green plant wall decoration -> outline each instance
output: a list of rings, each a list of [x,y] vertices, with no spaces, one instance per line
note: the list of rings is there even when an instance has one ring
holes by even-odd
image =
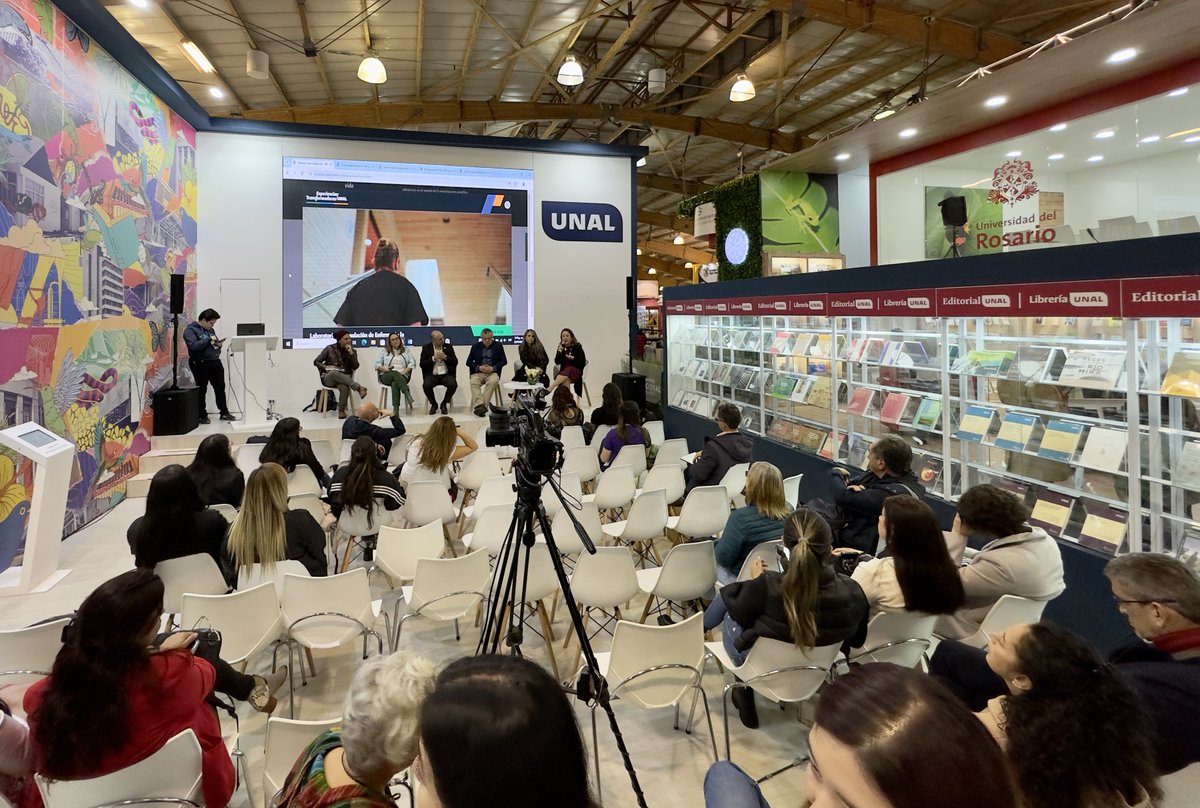
[[[705,192],[682,200],[678,206],[678,215],[691,219],[696,206],[708,202],[714,202],[716,210],[716,225],[718,276],[719,281],[759,277],[762,273],[762,210],[758,174],[753,174],[731,180]],[[747,258],[740,264],[735,265],[728,262],[721,248],[729,231],[738,227],[742,228],[749,236],[749,248]]]

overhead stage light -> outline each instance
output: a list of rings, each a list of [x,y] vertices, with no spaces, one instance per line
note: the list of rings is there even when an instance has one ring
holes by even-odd
[[[683,246],[685,243],[685,237],[681,233],[677,233],[673,239],[673,244],[677,246]]]
[[[357,77],[364,82],[375,85],[384,84],[387,80],[387,76],[386,69],[382,61],[373,55],[369,55],[360,62],[357,73]]]
[[[574,55],[568,55],[559,69],[557,76],[557,82],[565,86],[576,86],[582,84],[584,80],[584,71]]]
[[[247,50],[246,59],[246,73],[251,78],[263,80],[269,78],[269,55],[265,52],[251,48]]]
[[[738,103],[748,101],[754,98],[756,94],[755,86],[745,73],[738,75],[735,82],[730,89],[729,98],[731,102]]]

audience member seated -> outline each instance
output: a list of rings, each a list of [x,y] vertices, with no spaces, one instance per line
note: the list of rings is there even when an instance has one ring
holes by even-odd
[[[0,797],[18,808],[36,804],[34,796],[36,788],[31,776],[32,768],[32,749],[28,726],[22,719],[13,716],[12,710],[7,702],[0,698]]]
[[[405,427],[399,416],[394,413],[390,415],[391,428],[378,426],[373,423],[381,417],[380,411],[376,405],[370,402],[362,402],[353,415],[343,423],[341,434],[343,440],[353,440],[365,435],[373,440],[377,446],[381,457],[387,458],[392,448],[392,440],[405,434]]]
[[[545,417],[547,428],[550,433],[557,437],[561,436],[563,428],[567,426],[582,426],[584,418],[583,412],[579,407],[569,387],[564,385],[556,388],[552,396],[550,407]]]
[[[718,580],[722,585],[735,581],[742,566],[754,546],[782,537],[785,521],[792,511],[786,502],[781,473],[773,464],[760,461],[752,464],[747,475],[745,490],[746,505],[731,512],[715,546]]]
[[[548,355],[535,330],[527,329],[518,348],[518,362],[514,368],[513,381],[534,384],[548,385],[549,381],[547,373],[549,362]]]
[[[466,432],[457,426],[450,416],[441,416],[434,420],[426,432],[418,436],[409,444],[406,458],[399,477],[402,487],[406,487],[413,482],[425,480],[439,480],[449,492],[452,486],[451,473],[453,465],[477,449],[476,441]]]
[[[835,546],[851,548],[860,552],[875,553],[879,542],[878,521],[885,499],[891,496],[904,495],[923,500],[925,490],[911,470],[913,456],[910,446],[899,436],[885,435],[873,443],[869,449],[867,469],[852,478],[849,470],[839,467],[833,468],[830,473],[831,496],[840,513],[843,522],[835,538]]]
[[[238,468],[230,452],[230,442],[225,434],[212,434],[201,440],[194,459],[187,469],[196,485],[202,501],[207,506],[226,504],[235,508],[240,507],[245,487],[245,480],[242,470]]]
[[[419,362],[423,376],[422,386],[429,405],[428,414],[435,415],[439,410],[434,389],[439,386],[446,388],[439,411],[444,415],[448,413],[450,403],[457,389],[456,371],[458,362],[453,346],[446,342],[442,331],[434,330],[431,334],[431,342],[422,346]]]
[[[916,612],[933,615],[953,614],[963,606],[964,588],[956,566],[952,560],[942,531],[935,515],[927,503],[906,495],[885,498],[878,524],[878,532],[885,540],[886,555],[875,559],[862,555],[851,576],[862,588],[867,598],[871,617],[881,612]]]
[[[783,530],[784,545],[791,551],[786,573],[770,572],[760,560],[753,565],[750,580],[728,584],[721,588],[704,614],[705,631],[721,626],[724,646],[734,664],[741,665],[759,636],[791,643],[804,650],[848,641],[859,646],[865,633],[867,601],[860,587],[849,577],[836,572],[832,565],[830,527],[816,512],[801,508],[786,518]],[[759,726],[752,690],[738,688],[731,695],[743,723],[748,729]]]
[[[1023,806],[1030,808],[1123,808],[1149,806],[1161,795],[1150,737],[1150,727],[1133,691],[1081,639],[1052,623],[1020,624],[990,636],[986,659],[989,668],[1006,682],[1008,694],[991,700],[977,716],[1006,751]]]
[[[466,363],[470,375],[469,380],[471,391],[471,405],[475,415],[480,418],[487,413],[487,403],[492,400],[500,384],[502,367],[507,363],[503,346],[495,341],[492,330],[485,327],[481,332],[481,340],[471,347]]]
[[[206,509],[195,483],[185,467],[173,464],[161,469],[153,476],[146,499],[145,514],[133,520],[127,531],[127,540],[138,568],[153,570],[160,561],[206,552],[219,563],[221,546],[228,524],[220,512]]]
[[[314,365],[319,369],[323,386],[338,390],[338,417],[347,418],[351,390],[357,392],[360,397],[365,398],[368,392],[366,388],[356,382],[353,377],[359,366],[359,359],[348,332],[344,329],[338,329],[333,332],[334,343],[323,349],[314,360]]]
[[[1047,602],[1061,594],[1065,587],[1061,552],[1055,540],[1040,528],[1027,525],[1029,511],[1016,495],[989,484],[976,485],[963,493],[957,504],[957,512],[952,531],[966,537],[968,545],[982,548],[960,571],[965,593],[964,609],[956,615],[939,618],[936,632],[941,636],[956,639],[974,635],[993,605],[1006,594]]]
[[[619,419],[622,406],[624,402],[620,387],[610,381],[604,385],[601,392],[601,405],[593,410],[589,422],[594,428],[590,432],[595,432],[594,427],[602,426],[616,426]]]
[[[334,516],[339,518],[345,508],[369,509],[381,505],[387,511],[397,511],[404,503],[403,491],[394,475],[388,472],[383,460],[379,457],[376,445],[368,436],[361,436],[354,441],[349,461],[341,465],[333,475],[328,494],[328,501]],[[364,544],[364,560],[369,561],[373,559],[373,549],[376,533],[360,537]],[[372,520],[370,526],[377,527]]]
[[[404,332],[393,332],[388,337],[387,346],[375,366],[380,384],[391,391],[391,403],[393,411],[398,414],[402,399],[409,415],[413,413],[413,398],[410,388],[412,373],[417,363],[415,358],[406,343]]]
[[[1191,568],[1174,558],[1156,553],[1130,553],[1111,560],[1104,569],[1120,611],[1126,616],[1137,637],[1118,647],[1107,657],[1114,670],[1137,694],[1141,708],[1150,721],[1157,770],[1164,775],[1200,761],[1200,580]],[[1006,683],[987,666],[986,651],[952,641],[942,641],[930,661],[929,672],[940,679],[973,710],[983,710],[988,701],[1007,692]]]
[[[826,685],[820,692],[809,740],[806,794],[811,808],[965,808],[1013,808],[1019,804],[1004,755],[979,722],[940,685],[921,673],[885,662],[855,666]],[[706,808],[769,808],[755,782],[730,761],[719,761],[710,768],[704,784]]]
[[[651,444],[649,434],[642,426],[640,409],[635,402],[629,401],[623,403],[617,425],[603,437],[599,454],[601,469],[607,469],[618,452],[624,445],[640,445],[649,450]]]
[[[685,469],[686,493],[696,487],[720,484],[727,471],[737,464],[751,462],[753,458],[753,438],[737,430],[741,420],[741,413],[733,403],[723,402],[717,406],[714,417],[718,430],[718,434],[710,438],[706,437],[703,448],[692,456],[693,460]]]
[[[64,629],[64,643],[48,676],[32,685],[24,697],[33,743],[34,771],[53,780],[76,780],[109,774],[148,757],[179,732],[192,728],[202,747],[202,789],[206,805],[227,806],[234,789],[234,770],[214,708],[205,701],[218,681],[214,666],[186,650],[196,637],[189,631],[168,636],[157,649],[152,647],[158,631],[164,589],[162,581],[149,570],[133,570],[105,582],[86,598],[71,623]]]
[[[289,475],[301,465],[309,467],[323,488],[327,488],[329,483],[329,474],[321,465],[314,452],[310,440],[301,435],[302,428],[298,419],[293,417],[286,417],[278,421],[258,457],[260,463],[272,462],[281,466]],[[246,443],[260,443],[261,438],[251,437]]]
[[[517,808],[600,808],[589,792],[587,756],[573,709],[560,684],[538,664],[516,655],[487,655],[457,659],[443,670],[421,708],[419,753],[412,771],[418,784],[415,804],[421,808]]]
[[[577,396],[582,394],[582,377],[587,361],[583,346],[579,343],[571,329],[565,327],[560,334],[560,342],[556,350],[555,361],[557,368],[556,375],[549,388],[552,393],[555,388],[564,384],[571,384]]]
[[[396,653],[388,656],[375,656],[363,662],[354,675],[344,702],[341,725],[316,737],[298,758],[277,796],[266,795],[270,805],[315,808],[396,808],[387,793],[387,786],[392,777],[410,766],[416,757],[418,748],[418,720],[421,704],[432,690],[437,673],[435,665],[426,659]]]
[[[222,571],[229,586],[236,587],[239,571],[244,568],[248,571],[258,562],[270,571],[275,564],[286,559],[300,561],[311,576],[327,576],[328,568],[325,552],[326,537],[323,528],[306,509],[291,510],[288,506],[287,478],[281,466],[267,462],[251,472],[247,486],[245,502],[229,529],[222,552],[221,561]]]

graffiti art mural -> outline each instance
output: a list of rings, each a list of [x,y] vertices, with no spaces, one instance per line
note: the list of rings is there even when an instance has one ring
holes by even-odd
[[[4,426],[35,420],[76,445],[64,535],[74,531],[124,499],[127,481],[138,472],[138,457],[150,448],[149,395],[171,377],[169,275],[182,274],[188,278],[187,311],[193,310],[196,232],[195,131],[92,42],[47,0],[0,0],[0,420]],[[31,484],[31,469],[19,463],[4,465],[0,456],[0,506],[12,500],[0,525],[21,514],[18,493]],[[179,373],[190,378],[183,361]]]

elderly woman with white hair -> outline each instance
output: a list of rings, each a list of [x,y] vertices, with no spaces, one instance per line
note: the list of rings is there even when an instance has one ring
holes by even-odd
[[[300,756],[271,805],[322,808],[349,806],[356,808],[395,808],[395,804],[387,794],[386,786],[395,774],[409,767],[417,755],[420,708],[426,696],[432,691],[438,671],[435,664],[423,658],[400,654],[372,658],[363,663],[353,679],[344,704],[341,726],[318,736]]]

